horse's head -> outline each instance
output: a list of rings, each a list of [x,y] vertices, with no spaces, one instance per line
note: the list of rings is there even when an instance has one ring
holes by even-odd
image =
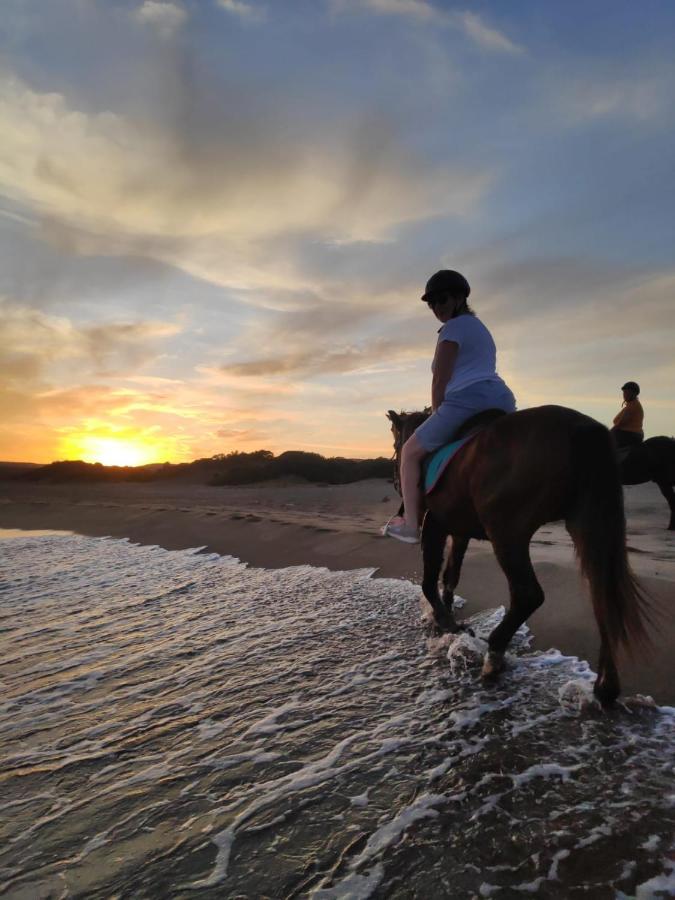
[[[429,417],[432,409],[428,408],[421,412],[402,412],[398,413],[393,410],[388,410],[387,417],[391,423],[391,428],[394,440],[394,454],[392,458],[395,462],[394,481],[394,486],[397,492],[401,495],[400,473],[401,453],[404,444],[413,433],[417,427]]]

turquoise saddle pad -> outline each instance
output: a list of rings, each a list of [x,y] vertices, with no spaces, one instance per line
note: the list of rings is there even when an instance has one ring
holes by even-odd
[[[470,439],[472,435],[443,446],[430,455],[424,465],[424,486],[425,494],[429,494],[433,490],[448,464],[457,451]]]

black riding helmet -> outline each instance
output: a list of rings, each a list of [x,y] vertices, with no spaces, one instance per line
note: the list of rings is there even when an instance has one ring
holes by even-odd
[[[432,275],[426,284],[425,292],[421,299],[425,302],[428,302],[431,296],[441,293],[448,293],[454,296],[463,296],[465,299],[469,297],[471,290],[470,286],[465,277],[458,272],[453,270],[441,270]]]
[[[640,387],[636,382],[632,381],[628,381],[622,386],[621,390],[629,390],[634,391],[636,395],[640,393]]]

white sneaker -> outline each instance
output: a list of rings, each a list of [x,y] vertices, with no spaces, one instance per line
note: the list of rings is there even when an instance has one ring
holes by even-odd
[[[387,523],[383,530],[383,534],[394,538],[402,542],[414,544],[420,541],[420,528],[410,527],[403,522],[398,524]]]

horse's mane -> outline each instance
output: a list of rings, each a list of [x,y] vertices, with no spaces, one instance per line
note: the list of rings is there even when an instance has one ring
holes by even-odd
[[[387,416],[395,427],[400,431],[403,422],[406,422],[406,431],[411,433],[431,415],[431,407],[427,407],[422,411],[417,410],[413,411],[407,411],[403,410],[396,412],[390,409]]]

